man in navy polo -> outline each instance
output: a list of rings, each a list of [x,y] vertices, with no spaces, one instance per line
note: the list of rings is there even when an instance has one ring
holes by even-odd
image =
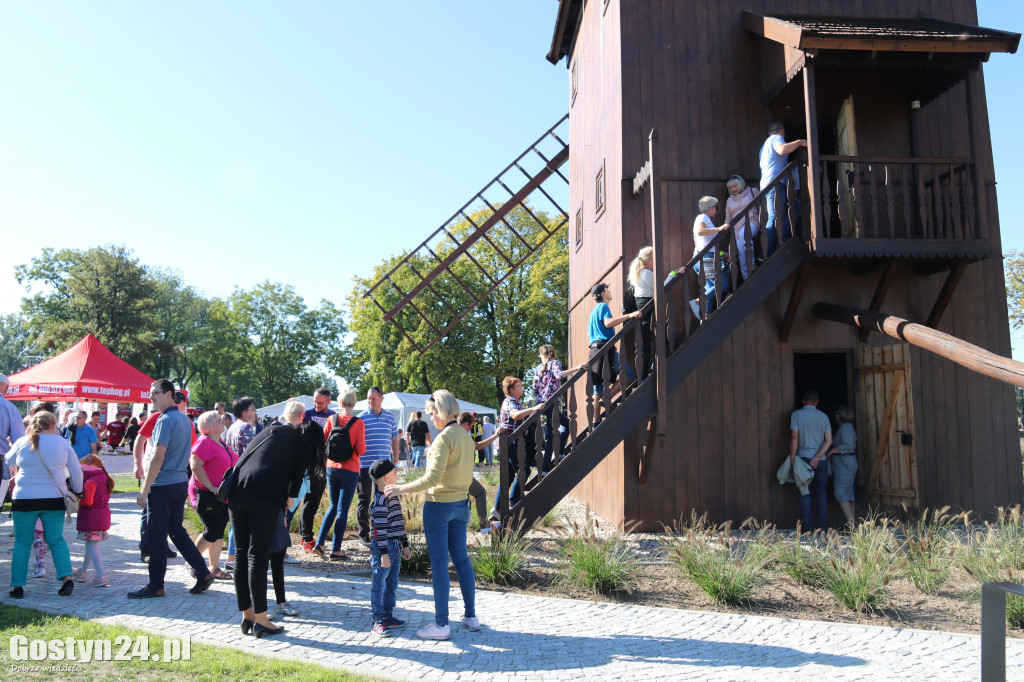
[[[374,386],[368,390],[367,397],[369,408],[358,415],[364,423],[366,449],[360,460],[360,478],[357,490],[358,498],[357,513],[359,540],[365,546],[370,546],[370,535],[369,507],[373,497],[372,480],[369,474],[369,467],[378,460],[388,458],[397,466],[399,462],[399,441],[400,433],[394,416],[382,408],[383,392],[379,387]]]
[[[138,506],[149,511],[145,538],[149,547],[161,547],[168,536],[182,556],[194,570],[197,581],[189,592],[199,594],[209,587],[214,578],[202,556],[183,527],[184,504],[187,496],[188,466],[191,449],[193,431],[190,419],[176,407],[174,384],[166,379],[160,379],[152,384],[151,399],[155,410],[162,412],[151,437],[154,447],[152,458],[147,463],[144,481],[137,499]],[[167,558],[161,551],[150,555],[148,584],[141,589],[128,593],[129,598],[138,599],[164,596],[164,582]]]

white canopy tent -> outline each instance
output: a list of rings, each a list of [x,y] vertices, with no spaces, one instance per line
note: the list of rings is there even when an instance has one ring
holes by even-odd
[[[283,401],[261,408],[257,409],[257,415],[260,420],[266,417],[276,418],[282,416],[284,407],[288,401]],[[314,407],[313,396],[307,395],[294,397],[293,399],[303,403],[308,410]],[[337,401],[332,401],[329,406],[330,409],[336,412],[340,409]]]
[[[416,394],[396,392],[388,392],[383,397],[382,408],[392,413],[398,423],[400,429],[403,433],[406,426],[411,418],[412,413],[416,411],[424,412],[424,420],[430,427],[431,435],[435,434],[436,430],[426,417],[424,406],[429,394]],[[491,407],[480,405],[459,399],[460,410],[476,413],[479,417],[490,415],[493,422],[497,424],[497,410]],[[365,399],[357,403],[355,407],[356,415],[369,408]]]

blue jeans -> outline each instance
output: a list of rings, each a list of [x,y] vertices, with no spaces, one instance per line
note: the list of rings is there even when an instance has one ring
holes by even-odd
[[[150,547],[163,547],[168,537],[188,564],[195,570],[197,579],[205,579],[210,572],[204,559],[183,527],[184,506],[187,498],[187,482],[152,487],[147,500],[148,518],[146,541]],[[159,550],[150,554],[148,587],[152,590],[160,590],[164,588],[167,559],[166,553]]]
[[[402,549],[399,539],[387,540],[387,551],[391,564],[389,568],[385,568],[381,565],[382,551],[375,539],[370,547],[372,573],[371,596],[372,622],[376,624],[393,617],[393,613],[396,602],[396,591],[399,580]]]
[[[62,509],[52,511],[14,511],[12,515],[15,535],[13,553],[11,563],[11,587],[25,587],[27,579],[28,564],[35,538],[35,527],[37,519],[41,519],[44,538],[53,557],[57,579],[72,576],[72,567],[69,549],[63,535],[65,513]]]
[[[786,208],[786,185],[782,184],[774,187],[765,193],[766,201],[767,219],[765,227],[767,236],[767,256],[773,254],[780,244],[776,228],[777,214],[781,210],[783,223],[782,234],[783,242],[792,236]],[[778,207],[776,207],[776,197],[778,190],[782,190]]]
[[[229,527],[227,547],[227,556],[234,557],[236,553],[235,549],[235,536],[234,529],[233,525],[229,523]]]
[[[411,466],[417,468],[423,466],[424,460],[424,454],[426,450],[426,446],[412,446],[412,461]]]
[[[427,501],[423,508],[423,526],[431,567],[435,607],[435,623],[439,628],[449,624],[449,594],[450,586],[448,566],[450,557],[455,567],[464,603],[464,616],[470,618],[475,617],[475,578],[466,547],[466,536],[470,513],[470,508],[466,501],[444,503]]]
[[[822,457],[817,466],[814,477],[810,483],[808,495],[801,495],[799,499],[801,515],[801,522],[803,530],[807,531],[812,528],[812,504],[815,509],[817,518],[813,528],[823,530],[827,529],[827,497],[826,492],[829,476],[829,472],[826,458]],[[810,459],[804,459],[809,465]]]
[[[326,541],[327,534],[333,527],[332,552],[339,553],[346,526],[350,507],[359,479],[359,474],[350,470],[339,468],[328,468],[326,474],[330,504],[323,517],[316,544],[322,547]]]

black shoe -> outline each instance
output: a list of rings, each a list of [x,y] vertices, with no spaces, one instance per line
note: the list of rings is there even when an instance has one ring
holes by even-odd
[[[157,590],[153,590],[147,585],[140,589],[127,594],[128,598],[133,599],[139,599],[160,597],[164,597],[164,589]]]
[[[168,547],[166,556],[169,560],[170,559],[176,558],[178,555],[175,551],[169,548]]]
[[[256,622],[243,618],[241,625],[241,629],[242,633],[246,635],[250,634]]]
[[[22,599],[24,596],[24,592],[23,587],[15,587],[9,591],[9,596],[16,599]]]
[[[370,538],[367,536],[359,535],[359,542],[364,546],[369,547],[371,544]]]
[[[215,580],[213,573],[207,573],[206,575],[198,578],[196,584],[189,590],[191,594],[199,594],[206,591],[211,586]]]
[[[275,628],[269,628],[259,623],[253,623],[253,634],[258,639],[266,635],[276,635],[284,632],[284,628],[282,625]]]
[[[73,579],[69,578],[63,581],[63,583],[61,587],[57,593],[60,596],[71,596],[73,592],[74,587],[74,583]]]

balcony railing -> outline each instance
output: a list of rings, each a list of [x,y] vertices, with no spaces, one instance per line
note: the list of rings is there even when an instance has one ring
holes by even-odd
[[[987,238],[979,211],[977,177],[972,159],[917,158],[913,159],[880,158],[822,155],[820,159],[822,226],[818,234],[825,239],[902,240],[970,240]]]

